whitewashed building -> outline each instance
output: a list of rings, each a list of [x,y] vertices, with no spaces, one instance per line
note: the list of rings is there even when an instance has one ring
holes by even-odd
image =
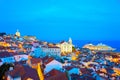
[[[71,53],[72,51],[73,44],[72,43],[72,39],[70,37],[68,42],[66,42],[64,41],[56,45],[56,46],[60,47],[61,51],[61,53]]]
[[[62,63],[52,58],[47,57],[47,58],[44,59],[43,62],[45,66],[44,72],[45,74],[52,70],[52,69],[61,70],[62,68]]]
[[[46,53],[46,55],[61,56],[61,49],[59,47],[53,46],[43,46],[41,47],[44,53]]]
[[[16,62],[27,60],[28,60],[28,55],[24,54],[20,54],[22,55],[15,55],[14,58]]]
[[[0,64],[7,63],[12,63],[22,61],[28,60],[28,55],[24,54],[11,53],[7,52],[3,52],[1,53],[0,54]]]

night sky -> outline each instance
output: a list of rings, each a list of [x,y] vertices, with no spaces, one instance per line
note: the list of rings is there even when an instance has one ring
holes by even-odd
[[[0,32],[15,33],[17,28],[18,29],[19,29],[22,35],[35,35],[39,38],[45,40],[56,40],[67,39],[70,37],[74,39],[75,40],[120,40],[120,0],[0,0]]]

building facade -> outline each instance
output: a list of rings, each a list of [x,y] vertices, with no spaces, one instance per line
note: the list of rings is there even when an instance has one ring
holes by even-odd
[[[60,47],[61,51],[61,53],[71,53],[72,51],[73,44],[72,43],[72,39],[70,37],[68,42],[66,42],[64,41],[56,45],[56,46]]]
[[[46,52],[46,55],[59,56],[61,56],[61,49],[59,47],[53,46],[43,46],[42,49],[45,54]]]

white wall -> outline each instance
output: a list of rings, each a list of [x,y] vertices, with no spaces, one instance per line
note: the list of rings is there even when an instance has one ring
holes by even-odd
[[[47,73],[53,69],[57,69],[58,70],[62,69],[62,63],[59,62],[55,60],[51,61],[48,65],[47,63],[45,70],[45,73]]]
[[[28,60],[28,55],[22,54],[24,55],[15,55],[14,57],[16,62],[17,60],[17,62],[23,60]]]
[[[50,54],[51,55],[55,55],[60,56],[61,55],[61,51],[60,48],[42,48],[43,52],[45,52],[48,56]]]

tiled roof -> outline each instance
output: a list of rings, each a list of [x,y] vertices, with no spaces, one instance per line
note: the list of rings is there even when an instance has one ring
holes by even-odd
[[[92,64],[89,64],[89,67],[94,67],[96,65]]]
[[[81,76],[79,75],[73,74],[71,75],[72,79],[72,80],[76,79],[74,80],[95,80],[93,77],[86,74]]]
[[[21,65],[26,64],[26,61],[18,61],[20,62],[16,62],[13,64],[17,65]]]
[[[11,57],[14,55],[8,52],[0,52],[0,58]]]
[[[82,80],[84,79],[80,79],[80,75],[75,74],[71,74],[71,78],[74,80],[74,79],[78,80]]]
[[[68,66],[64,68],[69,71],[70,70],[74,68],[78,68],[73,66],[72,66]]]
[[[60,47],[54,46],[42,46],[42,48],[58,48]]]
[[[57,70],[54,69],[52,70],[48,73],[47,72],[46,77],[56,76],[54,75],[58,74],[63,73]]]
[[[60,47],[54,46],[48,46],[48,48],[58,48]]]
[[[47,64],[54,60],[53,58],[47,56],[46,58],[45,56],[42,60],[44,64]]]
[[[41,62],[42,60],[39,58],[32,58],[31,60],[31,64],[36,64]]]
[[[18,53],[11,52],[11,53],[13,56],[17,55],[21,55]]]
[[[92,74],[92,70],[85,68],[80,68],[80,72],[81,70],[82,74],[86,74],[92,76],[91,72]]]
[[[60,44],[64,43],[66,41],[61,41]]]
[[[97,80],[93,78],[93,77],[86,74],[85,75],[81,75],[83,76],[78,80]]]
[[[0,50],[2,50],[5,49],[3,50],[8,49],[6,47],[2,46],[0,46]]]
[[[14,70],[8,72],[7,74],[11,76],[12,77],[19,77],[20,76],[22,80],[28,80],[26,79],[30,78],[34,80],[40,80],[36,70],[31,68],[32,67],[27,66],[17,65],[14,67]]]
[[[118,55],[112,55],[113,58],[120,58]]]
[[[111,75],[115,73],[113,69],[111,68],[106,68],[107,72],[107,73]]]
[[[48,73],[45,75],[45,80],[68,80],[67,75],[67,74],[54,69],[52,70]]]

